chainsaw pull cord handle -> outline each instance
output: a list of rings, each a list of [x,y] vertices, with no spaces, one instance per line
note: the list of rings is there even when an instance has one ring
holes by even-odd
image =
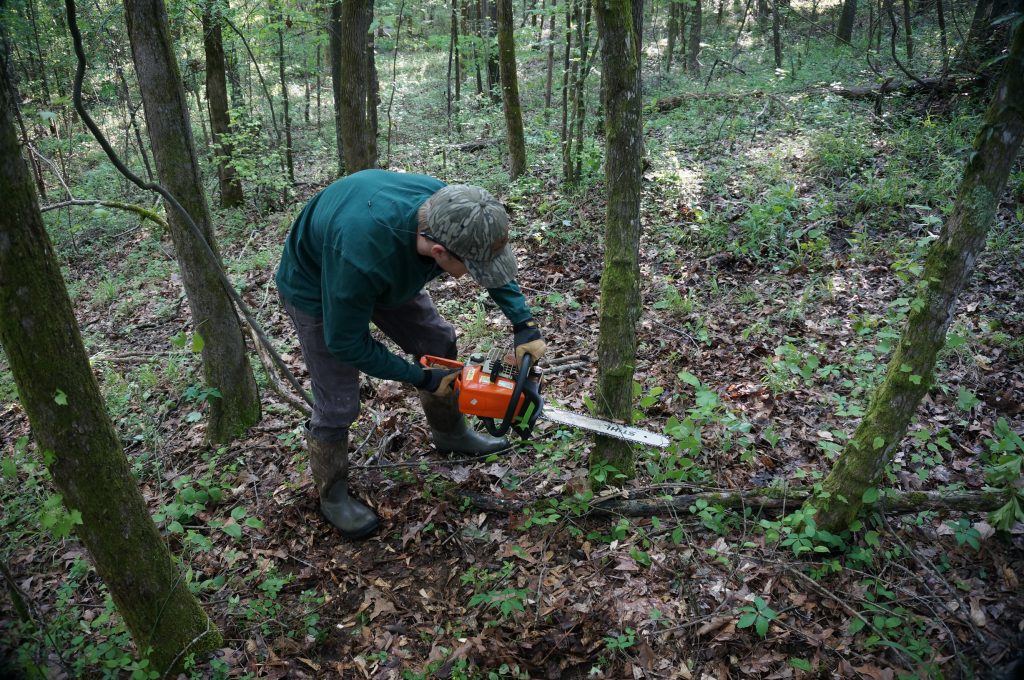
[[[516,431],[524,439],[528,437],[543,406],[537,385],[528,379],[533,362],[533,356],[527,353],[522,358],[518,374],[504,418],[500,426],[495,424],[494,418],[482,418],[488,433],[496,437],[504,436],[513,426],[515,422],[515,415],[519,400],[525,394],[525,400],[524,407],[529,408],[530,404],[534,404],[534,411],[527,423],[516,426]]]

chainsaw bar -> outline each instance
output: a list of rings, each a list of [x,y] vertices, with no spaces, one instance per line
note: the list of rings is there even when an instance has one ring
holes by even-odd
[[[662,448],[668,447],[670,443],[669,438],[656,433],[634,427],[595,418],[590,416],[552,408],[545,404],[540,413],[539,418],[566,425],[588,430],[596,433],[626,441]]]

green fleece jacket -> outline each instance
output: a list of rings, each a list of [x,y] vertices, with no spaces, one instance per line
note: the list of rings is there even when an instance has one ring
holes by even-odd
[[[326,345],[337,358],[374,377],[416,384],[424,377],[421,367],[395,355],[370,335],[369,328],[374,308],[395,308],[411,300],[428,282],[446,272],[431,258],[423,257],[416,252],[417,210],[434,193],[446,185],[439,180],[423,175],[366,169],[330,184],[307,203],[290,230],[275,279],[280,293],[300,311],[323,319]],[[487,291],[513,325],[530,318],[532,314],[516,281]]]

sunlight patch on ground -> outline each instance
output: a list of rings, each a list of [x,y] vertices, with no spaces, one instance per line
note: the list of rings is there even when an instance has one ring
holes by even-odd
[[[654,169],[651,174],[667,193],[677,194],[687,199],[695,199],[701,195],[705,185],[705,171],[703,162],[695,161],[678,152],[666,154],[659,163],[652,157]]]

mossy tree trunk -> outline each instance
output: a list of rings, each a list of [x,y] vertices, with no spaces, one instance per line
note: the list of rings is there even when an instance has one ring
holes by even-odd
[[[510,163],[510,177],[513,181],[526,172],[527,165],[522,113],[519,93],[515,47],[513,12],[511,0],[497,0],[498,32],[498,45],[501,85]]]
[[[240,207],[244,200],[242,185],[234,169],[230,164],[233,146],[222,138],[231,133],[228,109],[227,84],[222,33],[223,18],[221,13],[226,9],[226,4],[208,0],[203,5],[202,19],[204,47],[206,63],[206,86],[213,141],[215,152],[218,157],[218,176],[222,208]]]
[[[148,654],[153,669],[162,673],[181,662],[192,652],[199,658],[222,645],[221,637],[190,591],[154,524],[111,423],[85,351],[57,261],[42,220],[30,175],[22,158],[14,126],[13,105],[4,48],[0,47],[0,195],[4,195],[4,209],[0,214],[0,338],[38,447],[54,457],[48,468],[68,510],[81,513],[81,523],[76,528],[141,653]]]
[[[915,410],[932,383],[937,353],[943,347],[958,297],[965,286],[984,245],[1010,171],[1024,135],[1024,23],[1016,31],[1011,51],[1005,65],[1002,80],[997,86],[958,189],[953,211],[929,251],[921,283],[906,327],[890,361],[886,377],[873,396],[865,416],[822,485],[826,496],[811,502],[819,508],[818,526],[833,531],[845,528],[861,509],[863,492],[877,484],[905,434]]]
[[[340,136],[344,148],[345,170],[349,173],[376,167],[378,162],[375,130],[367,113],[370,94],[369,61],[367,57],[368,36],[373,14],[373,0],[344,0],[341,4],[339,29],[340,47],[340,82],[341,86],[339,114]]]
[[[167,211],[170,231],[192,315],[194,331],[203,338],[202,357],[205,385],[220,394],[210,396],[206,437],[212,442],[223,443],[240,436],[261,418],[260,401],[239,321],[231,300],[219,277],[220,263],[211,260],[200,238],[204,238],[214,252],[218,252],[206,199],[201,182],[184,90],[178,71],[177,60],[169,34],[166,10],[162,0],[124,0],[130,42],[143,100],[143,105],[160,183],[178,200],[203,232],[197,235],[175,211]]]
[[[607,204],[598,352],[599,367],[597,405],[601,416],[628,422],[632,420],[632,391],[636,350],[636,326],[641,310],[639,283],[640,198],[643,147],[642,122],[640,0],[596,0],[594,5],[601,41],[606,142],[605,167]],[[599,436],[590,459],[591,481],[598,486],[634,476],[635,472],[632,450],[626,442]],[[622,478],[617,479],[607,469],[612,466]]]

